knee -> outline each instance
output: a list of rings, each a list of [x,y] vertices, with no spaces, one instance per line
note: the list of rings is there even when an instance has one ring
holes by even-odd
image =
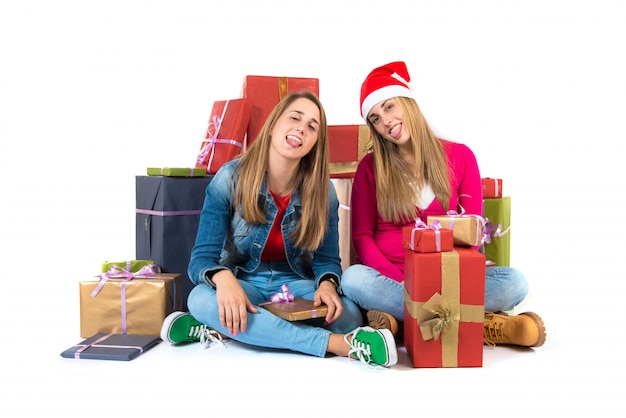
[[[362,286],[362,279],[365,273],[366,266],[356,264],[350,266],[345,270],[343,272],[341,278],[341,286],[344,294],[348,295],[352,294],[353,290],[360,285]]]

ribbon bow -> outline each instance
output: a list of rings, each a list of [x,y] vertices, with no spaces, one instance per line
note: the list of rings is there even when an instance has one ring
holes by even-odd
[[[281,291],[283,292],[277,292],[272,295],[271,294],[270,300],[273,302],[290,302],[294,301],[294,297],[292,292],[288,290],[288,286],[289,285],[285,284],[281,286]]]
[[[509,232],[510,226],[503,231],[502,230],[502,224],[494,224],[487,219],[483,226],[483,237],[482,242],[486,244],[491,244],[492,238],[504,236],[505,234]]]
[[[446,299],[440,293],[435,293],[428,301],[424,303],[421,310],[417,314],[417,321],[424,341],[432,339],[437,340],[441,334],[444,328],[448,326],[452,320],[458,321],[460,318],[458,314],[453,314]]]
[[[213,115],[210,121],[206,131],[206,138],[205,143],[201,149],[197,158],[198,164],[202,165],[207,162],[207,157],[209,153],[213,154],[213,147],[217,140],[217,136],[221,127],[222,117],[217,115]],[[225,112],[227,105],[226,103],[222,116]]]
[[[137,272],[133,273],[116,265],[112,265],[109,271],[104,273],[101,273],[99,277],[101,279],[97,287],[91,292],[91,297],[95,297],[97,295],[108,279],[113,278],[120,278],[126,281],[131,280],[135,277],[144,276],[151,276],[159,272],[160,272],[160,268],[155,264],[149,264],[151,265],[144,266]]]

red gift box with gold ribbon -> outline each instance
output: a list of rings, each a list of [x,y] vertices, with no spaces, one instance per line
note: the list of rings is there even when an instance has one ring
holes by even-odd
[[[243,82],[242,96],[250,100],[252,104],[251,115],[247,130],[247,141],[249,146],[255,141],[270,113],[283,97],[290,93],[304,90],[308,90],[314,93],[319,97],[319,79],[315,78],[290,77],[282,76],[265,76],[248,75]]]
[[[405,298],[404,343],[413,367],[426,368],[482,367],[483,348],[485,278],[485,256],[470,248],[455,247],[451,252],[420,253],[405,249]]]
[[[328,133],[330,160],[330,172],[332,178],[353,178],[358,164],[362,157],[367,154],[371,141],[371,134],[368,125],[328,125]]]

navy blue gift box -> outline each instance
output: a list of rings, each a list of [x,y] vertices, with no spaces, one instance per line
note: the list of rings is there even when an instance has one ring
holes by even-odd
[[[187,311],[187,298],[194,285],[188,277],[187,270],[198,227],[200,214],[204,202],[206,189],[213,176],[203,177],[136,176],[136,259],[153,260],[155,264],[159,265],[163,273],[177,273],[183,276],[183,310]]]

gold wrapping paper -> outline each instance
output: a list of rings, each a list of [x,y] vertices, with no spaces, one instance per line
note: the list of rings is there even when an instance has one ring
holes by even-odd
[[[466,215],[444,215],[440,216],[427,216],[427,224],[430,225],[436,220],[438,220],[443,228],[447,228],[453,230],[454,246],[478,246],[482,243],[483,222],[482,218],[478,216]]]
[[[125,311],[126,334],[145,335],[160,335],[160,330],[164,319],[171,312],[182,309],[182,276],[178,274],[159,273],[149,277],[136,277],[130,280],[126,280],[115,278],[108,278],[95,297],[91,295],[98,285],[100,280],[79,281],[80,307],[80,337],[88,338],[98,333],[114,333],[123,334],[123,315]],[[122,295],[125,291],[125,302],[123,307]]]

